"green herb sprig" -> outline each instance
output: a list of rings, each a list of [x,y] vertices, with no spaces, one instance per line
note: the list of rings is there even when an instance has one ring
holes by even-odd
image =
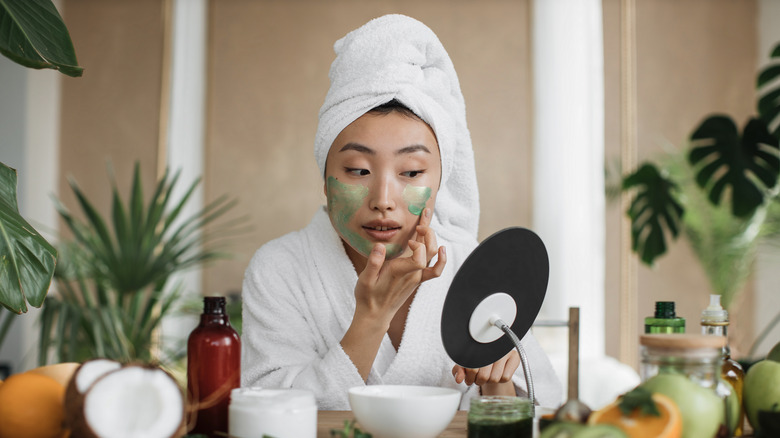
[[[356,421],[345,420],[343,429],[331,429],[330,434],[331,438],[372,438],[372,434],[363,431],[355,426]]]
[[[629,415],[638,408],[642,415],[648,415],[659,416],[661,415],[654,400],[652,398],[652,392],[642,387],[638,387],[620,397],[619,407],[623,415]]]

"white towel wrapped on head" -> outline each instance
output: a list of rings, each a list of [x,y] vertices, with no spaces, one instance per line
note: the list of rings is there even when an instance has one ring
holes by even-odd
[[[337,41],[334,46],[337,56],[331,67],[329,74],[331,85],[319,115],[319,123],[315,143],[315,157],[323,176],[328,152],[337,135],[352,122],[370,110],[394,99],[405,105],[432,127],[437,139],[442,162],[442,179],[434,209],[432,227],[450,241],[476,241],[479,215],[479,199],[470,134],[467,127],[464,101],[455,69],[446,51],[436,35],[423,23],[404,15],[387,15],[371,21]]]

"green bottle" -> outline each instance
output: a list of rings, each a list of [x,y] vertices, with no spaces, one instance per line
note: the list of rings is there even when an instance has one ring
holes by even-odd
[[[645,318],[645,334],[685,333],[685,319],[681,317],[677,317],[675,313],[675,302],[661,301],[655,302],[655,312],[654,316]]]

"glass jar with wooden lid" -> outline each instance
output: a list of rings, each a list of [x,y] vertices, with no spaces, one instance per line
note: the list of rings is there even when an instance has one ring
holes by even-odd
[[[648,334],[640,336],[640,377],[643,383],[662,374],[682,375],[696,384],[713,392],[721,401],[717,408],[723,412],[712,412],[713,416],[723,419],[721,432],[731,436],[736,425],[738,414],[738,400],[730,384],[721,378],[722,351],[726,342],[725,337],[696,334]],[[668,388],[672,391],[681,392],[682,388]],[[677,406],[684,412],[687,406]]]

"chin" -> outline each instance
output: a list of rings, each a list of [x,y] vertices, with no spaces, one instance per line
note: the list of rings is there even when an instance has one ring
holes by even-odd
[[[392,243],[383,243],[386,249],[386,254],[385,259],[389,260],[397,258],[408,253],[411,254],[411,251],[409,251],[408,245],[403,245]]]

